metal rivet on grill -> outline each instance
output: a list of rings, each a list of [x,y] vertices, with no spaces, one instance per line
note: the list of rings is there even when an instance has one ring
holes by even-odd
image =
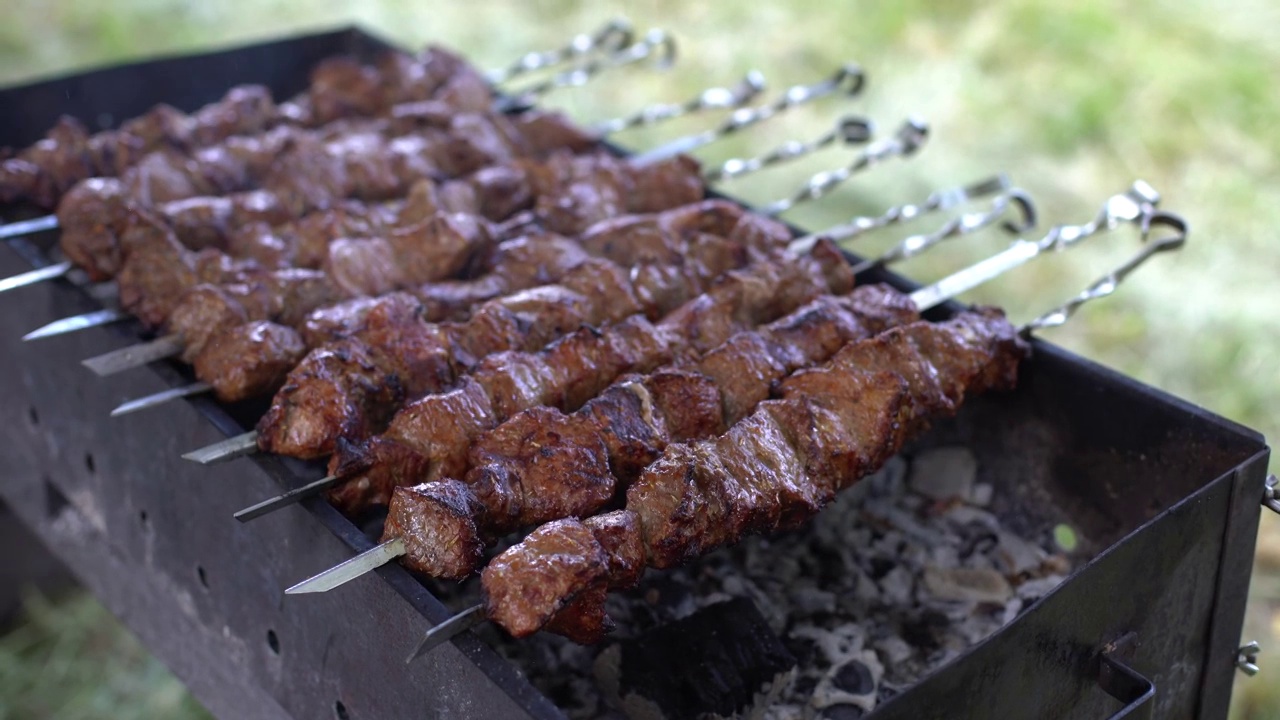
[[[1261,671],[1257,663],[1258,655],[1261,651],[1260,645],[1257,641],[1253,641],[1240,648],[1237,655],[1236,664],[1237,668],[1249,676],[1255,676]]]
[[[1280,480],[1276,475],[1270,475],[1267,479],[1262,504],[1274,512],[1280,513]]]

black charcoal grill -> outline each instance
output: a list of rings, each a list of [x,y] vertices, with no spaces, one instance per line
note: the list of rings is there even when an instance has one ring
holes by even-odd
[[[313,569],[329,567],[374,542],[320,499],[245,526],[231,520],[232,511],[318,475],[314,467],[264,456],[201,469],[180,459],[181,453],[248,430],[260,407],[224,407],[202,397],[113,421],[107,415],[118,402],[190,381],[177,365],[156,365],[103,382],[82,369],[78,360],[135,340],[131,327],[107,326],[32,345],[19,341],[23,333],[47,321],[98,308],[97,300],[70,282],[60,281],[22,289],[0,302],[0,385],[3,389],[0,500],[169,666],[216,716],[228,718],[561,718],[561,710],[524,678],[529,669],[510,664],[474,635],[465,634],[411,666],[402,661],[424,630],[456,611],[394,563],[338,592],[285,601],[281,589]],[[954,421],[934,429],[925,444],[965,444],[979,460],[979,479],[995,486],[992,510],[1009,524],[1069,523],[1095,544],[1097,552],[1059,587],[992,636],[872,712],[873,718],[1225,718],[1236,664],[1269,449],[1257,433],[1039,341],[1015,394],[974,402]],[[215,99],[234,83],[263,82],[280,98],[301,90],[314,63],[337,53],[370,57],[385,44],[356,28],[210,53],[95,71],[0,92],[0,144],[26,146],[65,113],[106,128],[164,101],[187,111]],[[53,234],[8,242],[0,252],[0,277],[48,264]],[[22,217],[22,208],[5,208],[5,222]],[[6,553],[5,564],[16,565],[22,550]]]

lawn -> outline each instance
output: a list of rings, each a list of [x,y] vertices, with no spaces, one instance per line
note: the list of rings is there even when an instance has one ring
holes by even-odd
[[[1194,231],[1184,252],[1154,261],[1110,299],[1086,309],[1068,327],[1044,333],[1051,340],[1275,437],[1280,436],[1280,285],[1275,282],[1280,263],[1280,170],[1277,166],[1280,47],[1274,40],[1280,6],[1262,2],[1082,2],[822,3],[811,0],[749,5],[658,1],[629,3],[542,2],[428,3],[388,0],[354,3],[279,0],[239,6],[160,0],[97,2],[10,0],[0,30],[0,83],[128,59],[248,40],[355,21],[407,46],[437,41],[459,48],[483,67],[497,66],[525,49],[549,47],[623,13],[639,27],[665,26],[681,41],[681,60],[671,72],[626,71],[581,89],[560,91],[547,99],[584,119],[602,119],[651,101],[684,99],[706,85],[731,83],[752,67],[766,72],[774,88],[816,80],[845,60],[858,60],[871,74],[866,94],[855,102],[828,102],[702,152],[708,162],[765,149],[785,138],[816,136],[843,112],[866,113],[886,132],[912,112],[930,121],[930,146],[908,163],[892,163],[788,217],[813,229],[1002,170],[1036,196],[1046,223],[1085,221],[1106,196],[1143,177],[1162,192],[1166,206],[1187,216]],[[196,706],[89,601],[77,598],[55,604],[33,603],[30,623],[0,640],[0,717],[58,716],[111,717],[197,717]],[[1112,241],[1037,264],[972,296],[1008,306],[1015,319],[1025,320],[1074,293],[1136,245],[1119,234]],[[1247,632],[1274,653],[1280,643],[1280,522],[1266,517]],[[725,187],[755,201],[769,200],[849,155],[834,151],[795,166]],[[1006,241],[995,234],[948,248],[904,267],[904,273],[926,281],[998,247]],[[1280,715],[1280,684],[1268,681],[1268,655],[1263,655],[1264,676],[1237,683],[1237,718],[1274,718]],[[697,126],[685,125],[620,136],[621,143],[640,148]],[[860,245],[865,252],[885,246],[892,234]]]

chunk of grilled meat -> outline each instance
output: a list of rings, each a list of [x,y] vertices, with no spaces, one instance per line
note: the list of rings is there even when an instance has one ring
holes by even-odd
[[[754,533],[766,533],[805,522],[838,492],[875,470],[932,421],[954,415],[964,399],[989,391],[1014,389],[1019,364],[1029,349],[999,310],[968,311],[944,323],[915,322],[850,345],[821,367],[798,373],[777,385],[777,399],[763,402],[749,417],[717,438],[673,445],[627,490],[626,509],[581,522],[573,519],[545,524],[493,560],[482,574],[488,616],[518,638],[543,629],[571,628],[575,639],[597,640],[609,625],[599,588],[625,588],[637,580],[636,564],[667,568]],[[583,533],[610,516],[612,533]],[[554,564],[546,565],[548,552],[554,554]]]
[[[388,502],[395,487],[462,475],[478,461],[469,456],[484,433],[528,409],[543,405],[564,411],[603,412],[613,401],[638,402],[629,392],[591,400],[623,374],[650,371],[677,358],[702,359],[709,371],[701,378],[710,385],[720,423],[720,397],[713,389],[721,369],[732,375],[730,354],[715,348],[738,331],[777,318],[807,300],[831,291],[847,292],[854,280],[833,246],[826,244],[815,254],[806,258],[776,257],[728,274],[704,295],[665,317],[656,327],[640,316],[600,329],[582,328],[537,353],[504,353],[486,358],[454,389],[416,399],[395,415],[386,432],[366,442],[344,442],[331,460],[330,473],[341,476],[358,473],[352,480],[330,491],[330,500],[345,512],[356,514]],[[669,372],[654,377],[654,400],[671,415],[675,431],[687,432],[703,406],[697,402],[707,393],[707,385]],[[805,327],[820,324],[803,315],[797,332],[780,324],[775,332],[779,355],[795,356],[799,351],[783,343],[801,344]],[[846,269],[831,286],[826,266],[835,263]],[[606,440],[619,456],[625,454],[624,441],[609,435]]]
[[[361,116],[382,118],[381,124],[393,128],[435,117],[439,125],[458,112],[487,112],[493,95],[483,77],[456,54],[435,46],[415,56],[399,52],[390,52],[369,67],[346,57],[323,61],[312,71],[310,87],[300,96],[277,107],[268,89],[259,85],[235,86],[221,99],[189,115],[161,103],[139,117],[124,121],[120,128],[90,135],[80,122],[64,115],[44,139],[19,152],[0,152],[0,202],[26,201],[51,209],[76,182],[92,177],[116,177],[124,174],[153,152],[168,151],[189,156],[238,136],[256,136],[280,124],[316,128],[341,119]],[[584,147],[595,139],[566,123],[561,116],[543,116],[539,112],[523,129],[532,148]]]
[[[794,371],[826,360],[843,347],[918,318],[910,298],[881,286],[869,286],[844,296],[823,295],[805,307],[758,330],[741,331],[704,356],[650,377],[628,377],[569,415],[545,406],[524,411],[478,438],[470,448],[463,485],[472,488],[482,512],[470,518],[471,530],[478,541],[558,518],[592,515],[629,487],[640,471],[669,449],[696,438],[713,437],[728,427],[743,444],[741,452],[778,443],[779,428],[756,425],[753,409],[768,396],[773,384]],[[430,575],[444,568],[423,565],[422,558],[445,556],[431,537],[402,538],[406,545],[405,563],[415,571]],[[429,496],[436,484],[427,483],[414,487],[416,497]],[[390,499],[390,514],[404,511],[395,498],[403,490],[397,488]],[[462,534],[461,518],[453,517],[454,534]],[[806,497],[803,488],[785,488],[798,497]],[[462,567],[460,559],[450,559],[449,568]],[[690,397],[708,399],[698,403],[681,402]]]

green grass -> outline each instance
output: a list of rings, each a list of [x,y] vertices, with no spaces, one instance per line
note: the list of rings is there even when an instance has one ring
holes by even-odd
[[[760,150],[781,138],[817,134],[841,111],[868,112],[887,130],[910,111],[926,116],[934,128],[931,146],[909,164],[896,163],[791,217],[813,228],[919,196],[931,188],[970,180],[1001,169],[1036,195],[1047,223],[1091,218],[1102,198],[1141,176],[1163,192],[1167,207],[1185,214],[1194,227],[1191,242],[1181,255],[1159,258],[1132,279],[1116,297],[1087,309],[1067,327],[1044,334],[1054,341],[1276,437],[1280,431],[1280,286],[1275,282],[1280,263],[1280,176],[1275,118],[1280,117],[1280,45],[1273,40],[1280,7],[1255,0],[1223,5],[1206,1],[1121,3],[1014,0],[998,3],[829,3],[810,0],[755,6],[653,0],[626,4],[565,2],[426,3],[399,1],[328,3],[282,0],[235,7],[157,0],[105,3],[11,0],[0,33],[0,82],[153,54],[265,37],[356,20],[400,43],[445,42],[490,67],[525,49],[549,47],[614,15],[627,14],[641,28],[658,25],[674,30],[683,44],[679,69],[664,75],[630,71],[583,90],[561,92],[548,100],[584,118],[602,118],[651,100],[677,100],[710,83],[730,83],[749,68],[765,70],[775,86],[815,80],[843,60],[858,59],[872,74],[865,98],[842,107],[831,102],[704,152],[708,161]],[[1023,320],[1072,294],[1135,246],[1130,237],[1119,236],[1009,277],[973,297],[1005,305]],[[731,190],[756,201],[774,197],[843,155],[835,154],[731,186]],[[942,251],[903,268],[912,277],[931,279],[1004,243],[993,236]],[[1270,573],[1256,581],[1249,628],[1278,648],[1272,617],[1280,598]],[[1241,682],[1240,718],[1280,716],[1280,698],[1259,679]],[[629,135],[623,142],[640,148],[695,124]],[[1,674],[0,697],[16,698],[13,681]],[[885,246],[887,237],[865,241],[867,251]],[[46,627],[47,643],[62,637],[58,627]],[[121,699],[121,708],[145,701]]]

